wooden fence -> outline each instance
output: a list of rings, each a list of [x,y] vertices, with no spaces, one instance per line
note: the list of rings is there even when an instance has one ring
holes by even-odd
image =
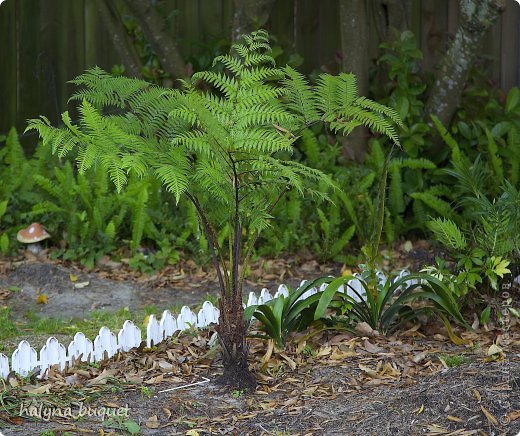
[[[121,62],[99,17],[93,0],[8,0],[0,6],[0,133],[4,133],[13,125],[23,131],[27,119],[44,114],[54,123],[58,122],[59,114],[67,109],[67,99],[73,88],[66,82],[91,66],[98,65],[106,69]],[[282,45],[302,55],[304,59],[303,70],[308,71],[328,65],[334,65],[340,49],[338,0],[276,0],[267,27]],[[432,70],[458,25],[458,0],[397,0],[375,1],[367,0],[371,22],[370,51],[372,57],[377,58],[378,46],[382,39],[380,10],[374,9],[376,4],[400,5],[404,16],[397,26],[410,29],[417,35],[424,57],[423,68]],[[203,54],[220,39],[228,39],[231,32],[232,0],[162,0],[157,2],[162,11],[169,11],[167,25],[179,42],[180,49],[185,59]],[[488,61],[489,75],[506,90],[519,83],[520,19],[520,6],[513,0],[508,0],[506,10],[487,35],[481,53]]]

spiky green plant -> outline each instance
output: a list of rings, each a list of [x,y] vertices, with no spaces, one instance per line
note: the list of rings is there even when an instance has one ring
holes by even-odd
[[[399,142],[393,124],[401,122],[395,111],[357,95],[355,77],[351,74],[321,75],[312,87],[302,75],[288,66],[278,69],[271,55],[268,34],[261,30],[246,36],[232,48],[231,54],[217,57],[214,62],[224,65],[225,72],[203,71],[182,82],[182,90],[165,89],[137,79],[114,77],[97,68],[88,71],[71,82],[81,87],[71,99],[79,102],[79,122],[73,123],[67,111],[62,116],[64,127],[56,128],[44,117],[30,121],[28,128],[37,130],[45,143],[61,156],[77,150],[76,162],[80,172],[100,163],[120,191],[131,173],[141,177],[149,174],[158,179],[178,200],[184,195],[193,203],[207,239],[221,291],[218,332],[223,351],[224,374],[221,380],[229,385],[248,387],[255,383],[247,368],[246,324],[243,317],[242,288],[246,266],[259,233],[268,227],[272,209],[290,189],[325,199],[327,194],[316,188],[319,182],[334,186],[330,178],[321,172],[289,160],[294,142],[305,129],[316,123],[327,123],[331,131],[348,134],[357,126],[364,125]]]

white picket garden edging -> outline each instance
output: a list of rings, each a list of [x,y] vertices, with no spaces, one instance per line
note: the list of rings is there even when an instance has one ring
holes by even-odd
[[[30,374],[36,369],[40,368],[40,377],[45,378],[49,367],[56,365],[61,370],[78,362],[89,363],[98,362],[112,357],[119,352],[126,352],[141,345],[142,337],[141,329],[130,320],[126,320],[117,335],[104,326],[100,328],[99,333],[93,342],[81,332],[77,332],[67,348],[54,337],[49,338],[41,349],[39,353],[26,341],[22,340],[12,354],[10,367],[8,357],[0,352],[0,377],[6,379],[12,370],[17,374],[24,377]],[[218,324],[219,310],[211,302],[206,301],[196,315],[188,306],[183,306],[177,318],[168,310],[163,311],[160,321],[153,315],[149,316],[146,331],[146,347],[156,345],[167,339],[177,332],[181,332],[190,328],[203,328],[213,324]],[[289,294],[288,286],[281,284],[273,297],[267,288],[262,289],[258,297],[254,292],[250,292],[247,302],[244,306],[263,304],[282,295],[286,298]],[[360,275],[354,273],[354,278],[348,282],[347,293],[353,298],[359,300],[359,296],[352,291],[351,286],[363,297],[364,293]],[[303,299],[318,292],[322,292],[326,287],[326,283],[319,288],[312,288],[306,291],[299,299]],[[386,283],[387,277],[382,273],[378,272],[377,277],[380,283]],[[410,273],[404,269],[396,278],[400,278]],[[345,287],[341,286],[338,291],[345,292]],[[300,286],[308,282],[304,280]]]

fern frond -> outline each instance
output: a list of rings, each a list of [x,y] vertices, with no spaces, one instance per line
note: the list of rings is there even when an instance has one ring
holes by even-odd
[[[449,217],[453,214],[452,208],[449,203],[431,194],[426,192],[420,193],[414,193],[410,194],[411,197],[422,202],[431,209],[437,213],[442,216]]]
[[[427,227],[434,233],[437,240],[447,247],[453,250],[464,250],[467,246],[467,242],[462,232],[459,228],[452,220],[444,218],[436,218],[427,222]]]
[[[305,125],[309,125],[320,119],[320,117],[316,105],[315,95],[310,85],[303,75],[287,65],[283,70],[286,76],[286,77],[282,82],[286,90],[288,102],[287,105],[293,113],[297,114]]]

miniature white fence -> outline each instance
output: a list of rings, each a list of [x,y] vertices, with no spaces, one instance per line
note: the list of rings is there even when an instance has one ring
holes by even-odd
[[[131,321],[126,320],[117,335],[106,327],[102,327],[93,342],[80,332],[77,333],[67,348],[54,337],[49,338],[38,354],[34,348],[25,340],[21,341],[11,357],[11,368],[7,356],[0,353],[0,377],[6,380],[11,370],[21,376],[26,376],[39,367],[40,377],[45,378],[51,366],[56,365],[61,370],[78,362],[90,363],[100,361],[112,357],[119,352],[125,352],[140,346],[142,339],[141,329]],[[182,307],[180,314],[176,317],[168,310],[164,311],[160,320],[153,315],[149,316],[146,332],[146,346],[150,347],[157,344],[170,337],[176,332],[181,332],[190,328],[201,328],[218,323],[219,311],[211,302],[205,301],[197,315],[187,306]],[[286,285],[280,285],[273,297],[265,287],[258,296],[252,291],[245,306],[262,304],[281,295],[288,296],[289,290]],[[361,276],[354,274],[355,278],[348,283],[347,292],[353,298],[359,300],[359,296],[352,291],[351,287],[356,290],[362,298],[365,293],[361,281]],[[303,299],[326,289],[325,283],[320,289],[312,288],[306,291],[299,299]],[[383,284],[387,279],[383,273],[377,273],[378,280]],[[398,278],[408,274],[408,271],[401,271]],[[345,292],[343,285],[338,291]],[[303,280],[301,285],[307,282]]]

